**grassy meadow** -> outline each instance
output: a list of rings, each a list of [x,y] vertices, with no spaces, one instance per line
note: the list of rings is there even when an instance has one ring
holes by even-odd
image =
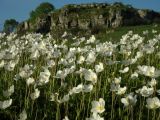
[[[0,119],[3,120],[160,120],[160,25],[146,25],[142,26],[138,26],[124,27],[106,30],[95,35],[84,37],[73,36],[72,38],[67,39],[67,33],[64,33],[62,37],[58,39],[53,37],[49,34],[45,35],[31,33],[21,36],[14,34],[7,35],[2,33],[0,35]]]

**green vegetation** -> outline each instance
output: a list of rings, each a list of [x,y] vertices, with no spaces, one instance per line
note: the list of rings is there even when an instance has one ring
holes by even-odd
[[[49,36],[44,36],[40,34],[29,34],[19,37],[14,34],[7,36],[4,34],[0,34],[1,49],[0,72],[1,73],[0,80],[0,113],[1,119],[6,120],[68,120],[85,120],[88,118],[98,120],[118,120],[159,120],[160,116],[159,112],[160,106],[160,102],[159,98],[160,92],[160,47],[160,29],[159,25],[146,25],[144,26],[122,27],[123,28],[109,29],[96,35],[96,39],[94,36],[85,39],[78,36],[74,39],[64,39],[56,38]]]
[[[5,33],[9,33],[13,32],[16,28],[18,24],[18,22],[14,19],[7,19],[6,21],[5,19],[3,30]]]
[[[42,17],[51,12],[55,10],[55,9],[54,5],[51,4],[47,2],[43,2],[45,3],[41,3],[35,10],[31,11],[30,15],[30,19],[32,22],[35,21],[36,18],[38,17]]]
[[[142,35],[143,34],[142,31],[146,31],[146,30],[150,31],[148,35],[147,33],[147,36],[149,39],[153,37],[153,34],[151,34],[152,29],[154,29],[160,32],[160,25],[158,24],[154,24],[156,25],[148,25],[132,26],[128,26],[116,28],[111,28],[102,30],[102,31],[97,34],[96,35],[97,38],[103,41],[110,41],[115,42],[119,41],[119,40],[122,36],[123,35],[128,31],[132,31],[136,34]]]

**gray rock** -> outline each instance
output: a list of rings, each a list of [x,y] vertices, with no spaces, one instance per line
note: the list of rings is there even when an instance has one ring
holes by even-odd
[[[38,18],[35,26],[36,26],[35,32],[36,31],[38,33],[48,33],[50,31],[51,21],[51,17],[47,15],[47,16],[42,17],[44,18]]]
[[[91,23],[90,19],[79,19],[78,22],[78,27],[81,29],[89,29],[91,27]]]
[[[87,30],[91,30],[96,28],[97,27],[101,28],[104,27],[109,28],[107,27],[115,28],[121,26],[134,25],[145,24],[149,24],[154,22],[156,23],[160,23],[160,13],[155,12],[151,10],[139,10],[135,9],[130,6],[126,6],[122,4],[111,4],[111,5],[104,3],[95,3],[91,4],[86,4],[76,5],[72,4],[70,5],[66,5],[62,8],[51,13],[50,14],[40,18],[37,18],[36,23],[24,22],[20,24],[17,30],[18,31],[26,31],[31,29],[35,31],[35,32],[46,33],[50,31],[53,31],[59,27],[59,28],[64,30],[67,29],[75,29],[75,28]]]

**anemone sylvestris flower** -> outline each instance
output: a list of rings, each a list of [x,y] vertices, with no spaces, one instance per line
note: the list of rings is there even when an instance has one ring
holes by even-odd
[[[152,97],[154,98],[147,98],[146,102],[147,100],[147,105],[145,106],[149,109],[155,109],[160,108],[160,100],[156,97]]]
[[[126,96],[125,98],[121,98],[121,101],[124,105],[126,107],[130,105],[135,105],[137,101],[137,95],[135,95],[132,93],[131,93],[127,95]]]
[[[86,118],[86,120],[104,120],[104,118],[102,117],[100,117],[100,115],[96,113],[93,113],[90,118]]]
[[[19,118],[18,120],[26,120],[27,118],[27,114],[25,109],[20,113]]]
[[[97,76],[95,72],[93,72],[90,68],[89,70],[85,70],[84,77],[86,81],[91,81],[94,85],[97,81]]]
[[[100,62],[99,65],[95,65],[95,69],[96,73],[102,72],[104,70],[103,63]]]
[[[5,109],[9,107],[9,105],[10,107],[12,103],[12,99],[8,99],[10,100],[0,101],[0,109]]]
[[[3,96],[8,97],[10,97],[14,92],[14,85],[13,85],[9,87],[10,88],[4,91],[3,92]]]
[[[142,75],[148,76],[154,78],[158,77],[159,75],[160,77],[160,70],[156,70],[155,67],[151,66],[148,66],[144,65],[142,66],[138,66],[138,73],[140,74],[144,74]]]
[[[40,95],[40,91],[37,89],[35,89],[33,93],[30,94],[31,99],[33,100],[37,99]]]
[[[103,113],[105,110],[105,102],[102,97],[101,99],[100,97],[99,101],[92,101],[92,107],[91,112],[96,113]]]

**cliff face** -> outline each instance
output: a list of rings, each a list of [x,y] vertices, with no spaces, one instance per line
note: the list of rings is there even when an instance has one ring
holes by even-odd
[[[114,4],[110,5],[105,3],[104,4],[100,3],[101,4],[95,4],[67,5],[62,8],[51,13],[43,17],[37,19],[35,23],[25,22],[24,22],[18,27],[17,31],[25,31],[32,30],[35,32],[46,33],[50,31],[52,31],[56,29],[72,29],[76,28],[81,29],[93,29],[98,27],[109,28],[109,27],[113,28],[121,26],[138,25],[143,24],[160,23],[160,13],[155,12],[151,10],[140,10],[130,7],[132,6],[128,6],[121,4]]]

